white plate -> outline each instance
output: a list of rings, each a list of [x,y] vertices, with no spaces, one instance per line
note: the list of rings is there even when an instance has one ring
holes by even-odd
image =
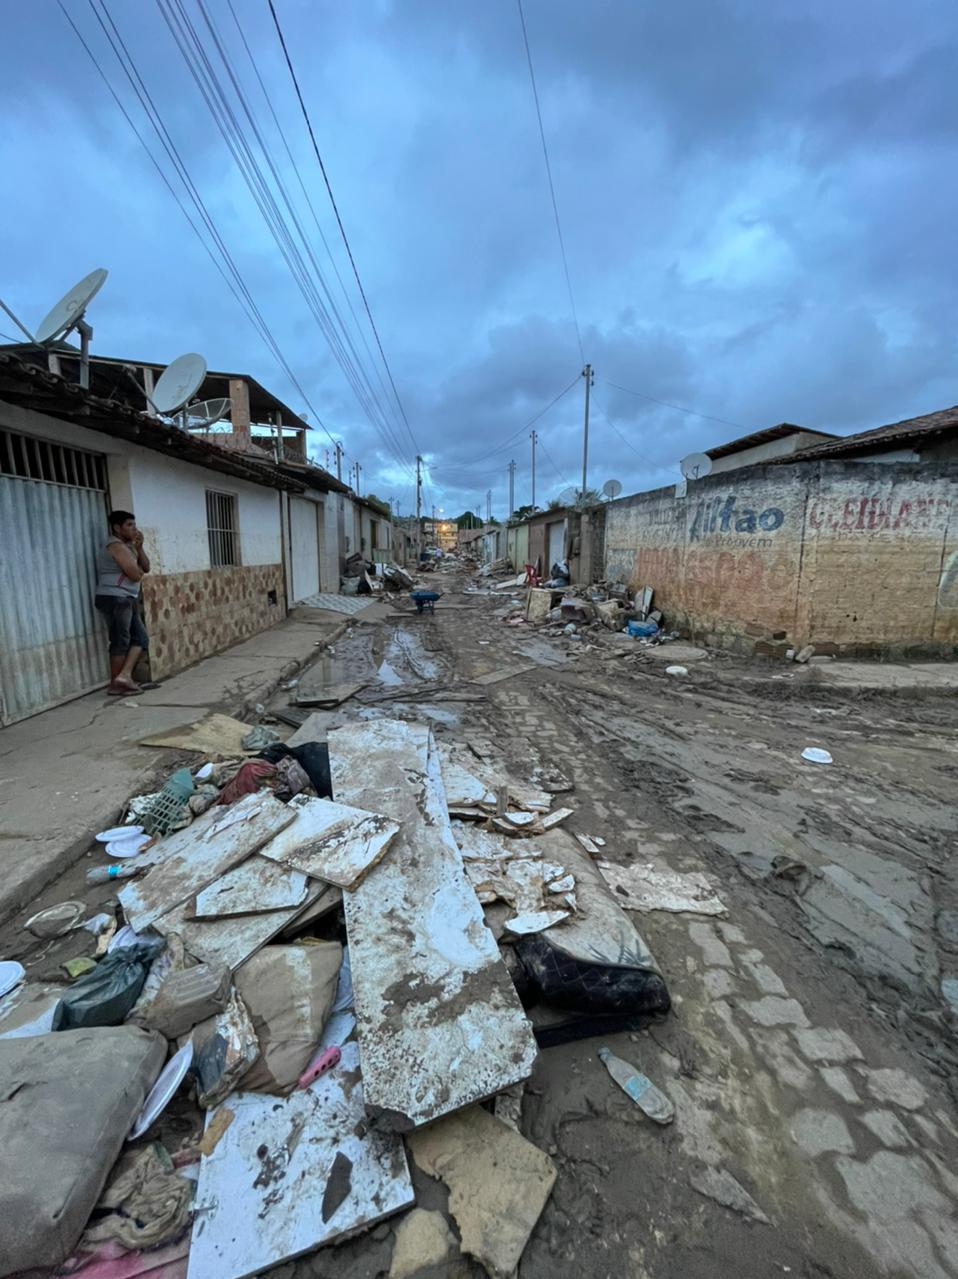
[[[105,850],[108,856],[122,859],[136,856],[149,842],[150,837],[144,834],[140,834],[130,838],[118,839],[107,843]]]
[[[825,749],[813,747],[807,747],[802,752],[802,758],[808,761],[823,764],[830,764],[834,761],[832,755]]]
[[[25,976],[25,969],[21,964],[15,961],[0,961],[0,997],[4,996],[16,986]]]
[[[143,834],[144,828],[139,825],[128,825],[108,829],[97,834],[95,837],[98,842],[107,843],[125,838]]]
[[[191,1038],[167,1063],[147,1097],[142,1110],[127,1139],[132,1142],[146,1132],[162,1113],[176,1092],[192,1064],[193,1054],[193,1042]]]

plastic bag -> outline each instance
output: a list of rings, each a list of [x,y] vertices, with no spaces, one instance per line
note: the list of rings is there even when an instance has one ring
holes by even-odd
[[[114,1026],[121,1023],[137,1001],[153,960],[165,944],[160,938],[159,943],[145,943],[117,949],[107,954],[94,971],[79,979],[62,997],[55,1012],[52,1030],[56,1031],[101,1026]]]

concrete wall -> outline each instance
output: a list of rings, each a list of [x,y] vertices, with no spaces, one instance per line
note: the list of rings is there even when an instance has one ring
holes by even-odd
[[[769,441],[714,459],[712,463],[711,475],[715,475],[748,466],[758,465],[775,459],[789,456],[804,449],[826,442],[826,437],[813,432],[799,431],[792,435]]]
[[[958,464],[892,466],[836,461],[757,467],[728,478],[720,474],[689,484],[686,497],[677,498],[672,487],[623,499],[606,507],[605,576],[637,588],[650,584],[667,621],[700,638],[738,649],[751,649],[757,640],[784,639],[798,646],[810,641],[824,651],[863,653],[900,650],[951,652],[958,643]]]

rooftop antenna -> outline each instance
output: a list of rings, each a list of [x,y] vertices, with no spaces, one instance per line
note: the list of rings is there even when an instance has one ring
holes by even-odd
[[[704,453],[691,453],[682,459],[679,464],[682,475],[687,480],[695,480],[706,477],[712,470],[712,460]]]
[[[148,402],[155,413],[164,416],[172,416],[182,409],[180,425],[186,430],[187,414],[184,407],[207,377],[207,363],[203,356],[196,353],[187,353],[177,358],[168,365],[156,383],[151,394],[147,395]]]
[[[187,406],[184,410],[187,418],[188,429],[193,430],[201,429],[211,425],[227,417],[231,409],[232,402],[229,397],[220,397],[204,401],[197,401]]]
[[[602,494],[607,497],[610,501],[615,499],[621,492],[623,487],[622,483],[616,479],[610,479],[605,482],[602,489]]]
[[[74,329],[78,331],[81,343],[80,366],[80,386],[89,389],[89,343],[93,333],[92,327],[85,322],[84,316],[87,307],[107,279],[108,271],[99,267],[82,279],[60,299],[39,324],[35,334],[31,333],[6,304],[0,301],[0,306],[26,336],[31,344],[47,347],[64,338]]]

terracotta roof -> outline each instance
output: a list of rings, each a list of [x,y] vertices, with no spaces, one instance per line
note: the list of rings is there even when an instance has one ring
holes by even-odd
[[[277,489],[302,493],[303,485],[279,471],[276,467],[225,449],[117,401],[100,397],[33,364],[24,361],[8,350],[0,350],[0,400],[56,418],[203,467]]]
[[[857,453],[893,449],[958,430],[958,405],[948,408],[844,437],[838,437],[776,461],[813,460],[819,458],[852,455]]]
[[[832,439],[836,437],[831,433],[787,423],[783,423],[756,431],[738,439],[703,451],[712,460],[766,443],[800,433],[806,433],[820,436],[824,439]]]

